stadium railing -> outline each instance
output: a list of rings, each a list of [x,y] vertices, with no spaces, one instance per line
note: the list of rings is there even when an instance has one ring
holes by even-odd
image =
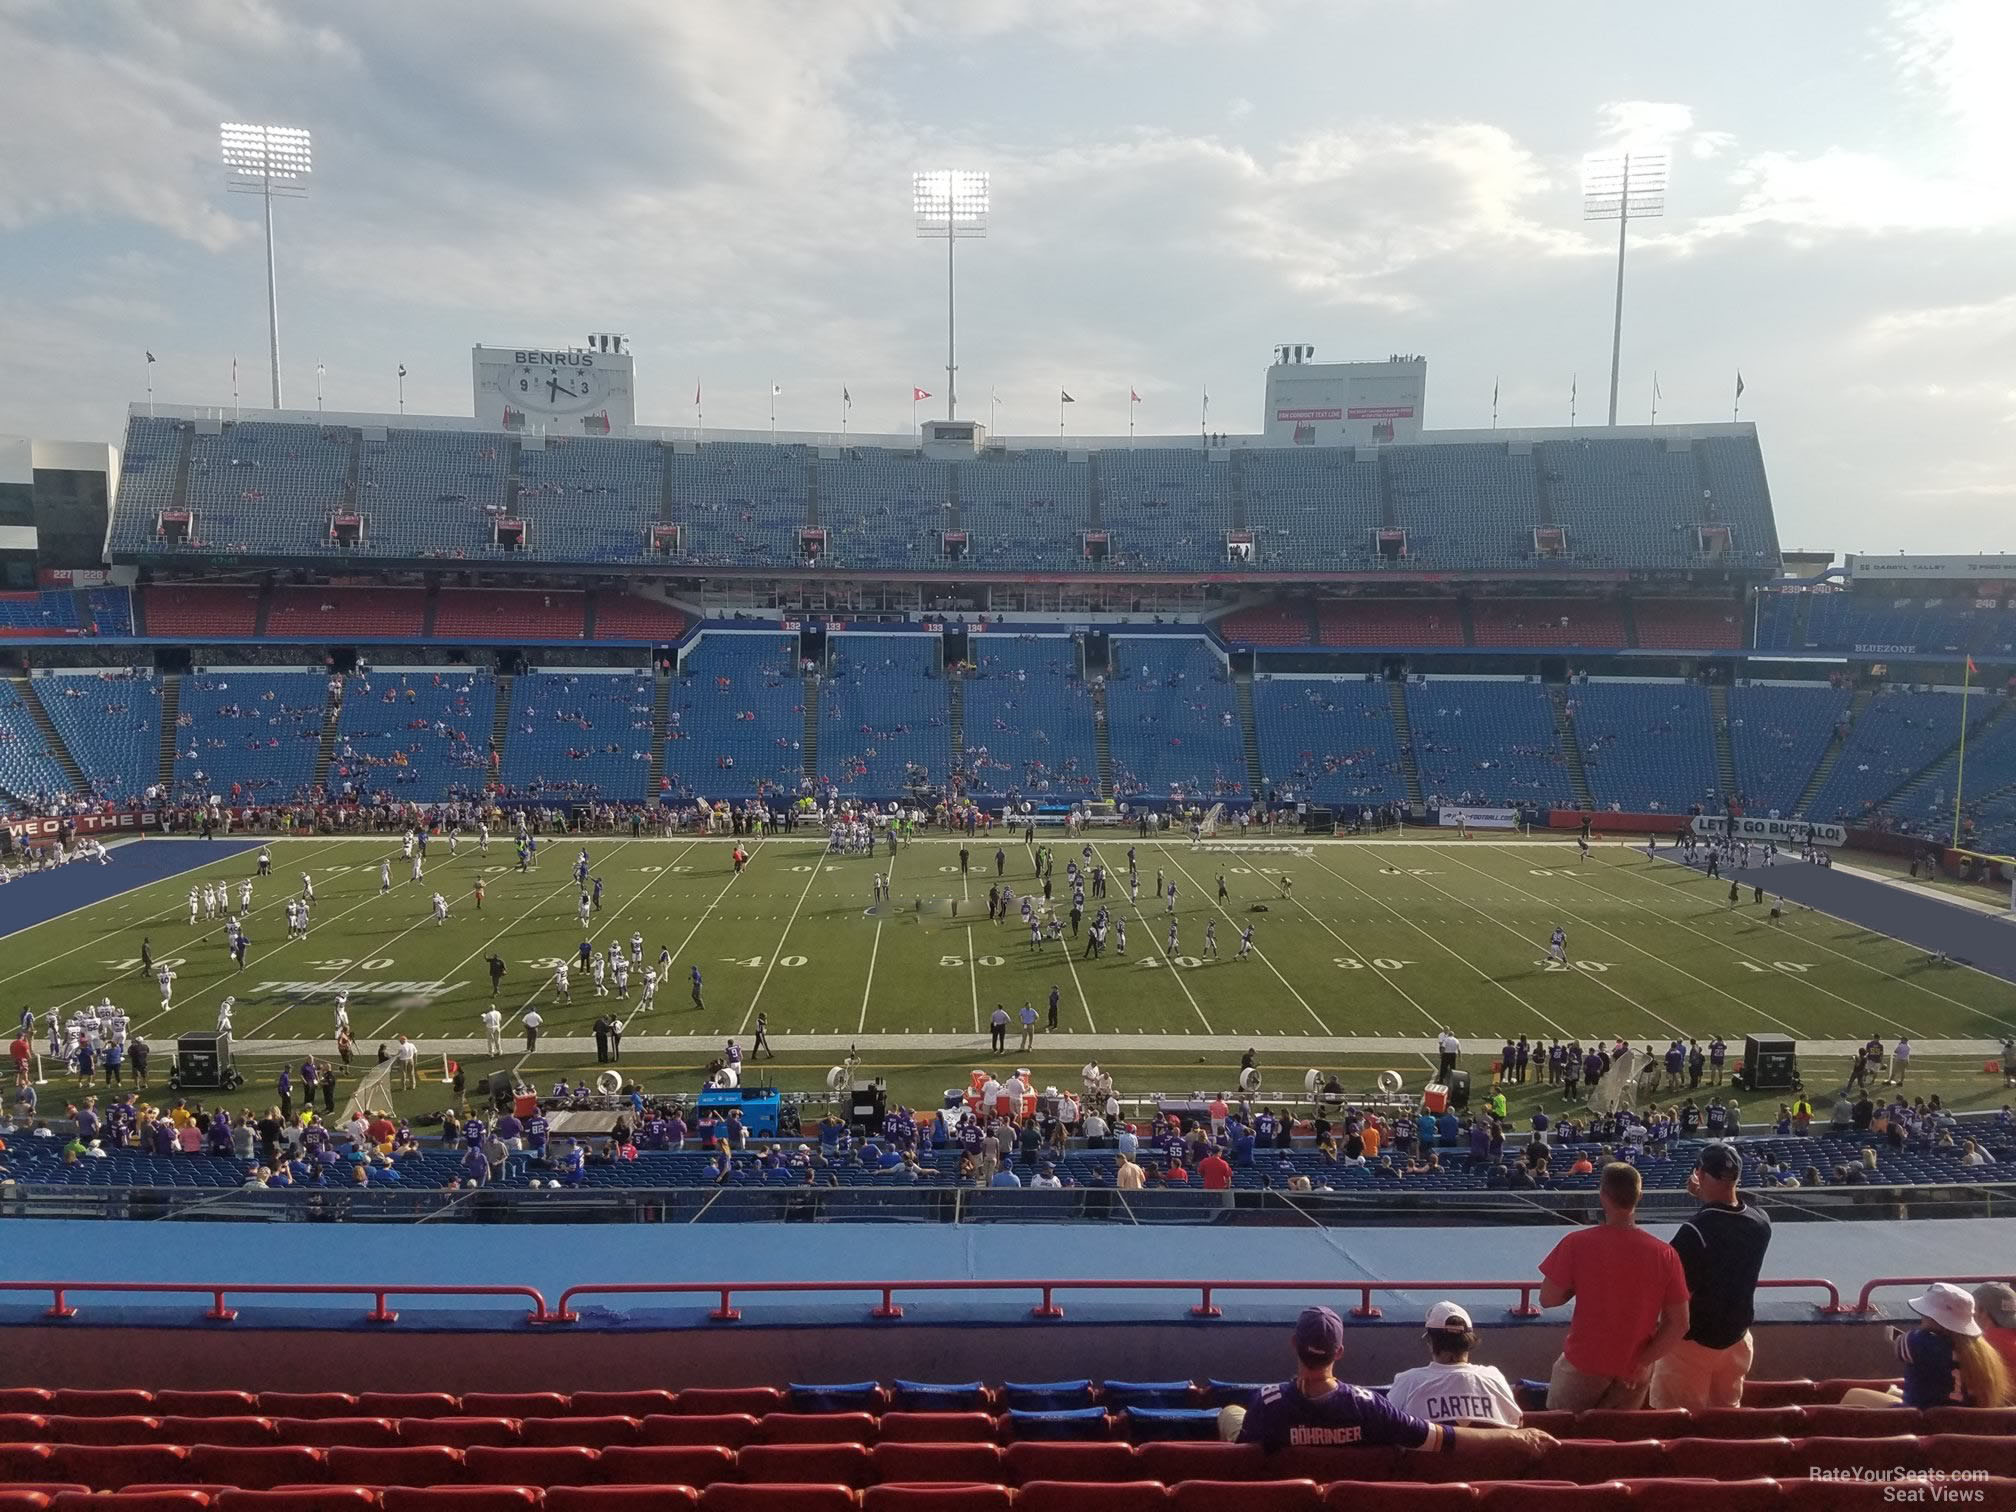
[[[1504,1293],[1518,1296],[1504,1315],[1516,1319],[1542,1316],[1534,1299],[1543,1284],[1540,1278],[1502,1280],[1344,1280],[1332,1279],[1112,1279],[974,1278],[853,1281],[639,1282],[584,1283],[567,1288],[552,1307],[539,1290],[527,1285],[476,1285],[0,1280],[0,1294],[47,1293],[52,1301],[44,1317],[64,1321],[80,1316],[70,1297],[80,1293],[211,1298],[204,1320],[227,1325],[240,1316],[226,1299],[252,1297],[371,1297],[373,1305],[363,1321],[391,1325],[400,1317],[388,1298],[511,1298],[531,1302],[526,1324],[577,1324],[584,1316],[573,1304],[584,1297],[712,1297],[719,1302],[706,1316],[716,1323],[741,1321],[737,1297],[871,1295],[879,1298],[869,1317],[896,1321],[906,1315],[897,1295],[978,1292],[1035,1295],[1031,1319],[1060,1320],[1067,1316],[1057,1297],[1066,1293],[1154,1292],[1196,1296],[1186,1315],[1201,1320],[1224,1316],[1215,1299],[1223,1293],[1356,1293],[1360,1299],[1349,1315],[1368,1321],[1384,1316],[1372,1300],[1375,1293]],[[1821,1291],[1828,1300],[1815,1306],[1815,1316],[1868,1315],[1868,1294],[1877,1287],[1920,1286],[1948,1277],[1885,1277],[1867,1284],[1856,1307],[1843,1307],[1838,1286],[1823,1278],[1772,1278],[1759,1281],[1759,1287]],[[2002,1276],[1962,1278],[1965,1282],[2004,1280]]]

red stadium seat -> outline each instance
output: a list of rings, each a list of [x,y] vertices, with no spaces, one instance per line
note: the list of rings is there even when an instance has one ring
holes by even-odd
[[[1003,1447],[1002,1462],[1010,1483],[1019,1485],[1038,1480],[1078,1482],[1130,1481],[1152,1479],[1142,1467],[1134,1446],[1119,1442],[1017,1442]]]
[[[511,1393],[466,1393],[462,1395],[459,1415],[473,1417],[548,1418],[566,1415],[570,1412],[569,1399],[563,1394],[555,1392],[515,1392]]]
[[[1170,1506],[1173,1512],[1266,1512],[1322,1512],[1323,1493],[1312,1480],[1255,1480],[1217,1481],[1198,1480],[1180,1483],[1170,1487]]]
[[[202,1491],[163,1489],[113,1493],[63,1493],[51,1499],[52,1512],[197,1512],[209,1505],[210,1497]]]
[[[580,1416],[625,1415],[641,1419],[656,1414],[670,1413],[675,1410],[676,1400],[674,1393],[666,1390],[636,1390],[632,1391],[577,1391],[570,1395],[570,1412]]]
[[[391,1419],[359,1417],[331,1417],[327,1418],[283,1418],[273,1420],[276,1437],[281,1442],[323,1446],[392,1447],[402,1443],[398,1424]]]
[[[881,1414],[877,1423],[881,1441],[994,1443],[996,1435],[996,1424],[992,1415],[982,1412],[950,1412],[946,1413],[892,1411]]]
[[[1919,1467],[1926,1464],[1926,1454],[1917,1436],[1906,1434],[1886,1437],[1809,1436],[1792,1442],[1796,1457],[1805,1467],[1827,1470],[1899,1467]]]
[[[644,1445],[611,1447],[600,1454],[599,1473],[604,1483],[630,1485],[685,1485],[704,1489],[719,1481],[733,1479],[736,1473],[735,1453],[723,1446]]]
[[[291,1486],[282,1488],[228,1489],[211,1499],[216,1512],[362,1512],[378,1505],[374,1489],[354,1486]]]
[[[869,1449],[858,1443],[790,1443],[747,1446],[736,1457],[740,1477],[751,1482],[810,1484],[844,1484],[859,1488],[875,1478]]]
[[[345,1446],[327,1448],[325,1460],[331,1482],[383,1486],[420,1486],[454,1484],[468,1480],[461,1449],[438,1446],[359,1447]]]
[[[42,1512],[51,1505],[51,1498],[43,1493],[31,1491],[17,1491],[0,1489],[0,1512]]]
[[[1751,1479],[1720,1481],[1672,1478],[1626,1480],[1633,1512],[1783,1512],[1784,1498],[1779,1482],[1769,1479]]]
[[[49,1415],[80,1416],[152,1416],[152,1393],[143,1390],[123,1389],[57,1389],[53,1394],[54,1399],[49,1409]]]
[[[722,1445],[735,1449],[756,1439],[760,1420],[746,1413],[720,1413],[700,1415],[653,1414],[640,1421],[640,1438],[643,1443],[667,1445]]]
[[[0,1414],[0,1444],[35,1443],[48,1441],[48,1419],[41,1414],[21,1412]]]
[[[1706,1408],[1693,1413],[1691,1426],[1687,1431],[1695,1435],[1722,1438],[1765,1437],[1797,1437],[1811,1429],[1805,1409],[1797,1405],[1788,1404],[1768,1407],[1747,1405],[1735,1408]],[[1680,1436],[1659,1429],[1655,1436],[1669,1437]]]
[[[601,1478],[598,1451],[585,1446],[554,1446],[534,1447],[472,1447],[463,1451],[467,1477],[472,1483],[490,1483],[511,1485],[590,1484]]]
[[[1431,1483],[1380,1482],[1351,1480],[1332,1482],[1324,1487],[1325,1506],[1331,1512],[1363,1512],[1376,1507],[1381,1512],[1470,1512],[1477,1502],[1477,1489],[1466,1482]]]
[[[192,1451],[183,1445],[149,1444],[93,1446],[83,1445],[54,1445],[46,1479],[77,1482],[96,1490],[110,1491],[150,1484],[186,1484],[204,1479],[192,1468]]]
[[[456,1397],[448,1393],[434,1392],[366,1392],[358,1395],[355,1408],[360,1415],[398,1418],[431,1418],[465,1416]]]
[[[774,1411],[761,1418],[757,1439],[761,1443],[838,1443],[871,1444],[877,1440],[877,1425],[874,1415],[863,1412],[835,1413],[802,1413]]]
[[[1706,1480],[1729,1479],[1735,1480],[1772,1478],[1804,1473],[1803,1465],[1799,1465],[1792,1441],[1782,1438],[1735,1439],[1679,1438],[1664,1441],[1668,1458],[1667,1473],[1675,1477]]]
[[[1629,1512],[1631,1501],[1629,1489],[1620,1482],[1580,1485],[1547,1481],[1495,1481],[1478,1486],[1478,1512]]]
[[[1781,1486],[1786,1512],[1877,1512],[1882,1509],[1932,1506],[1931,1482],[1917,1481],[1847,1482],[1800,1477],[1786,1479]],[[1977,1483],[1975,1488],[1991,1496],[1985,1485]],[[1975,1504],[1994,1507],[1992,1501]]]
[[[991,1444],[893,1441],[885,1439],[870,1450],[876,1482],[940,1482],[1001,1483],[1005,1478],[1001,1449]]]
[[[1546,1480],[1592,1484],[1615,1479],[1658,1476],[1670,1467],[1665,1445],[1654,1439],[1619,1442],[1589,1439],[1585,1440],[1564,1440],[1547,1450],[1539,1466],[1534,1469],[1535,1475]],[[1480,1478],[1465,1465],[1464,1478]]]
[[[1995,1408],[1943,1407],[1924,1410],[1917,1415],[1917,1431],[1924,1434],[1947,1435],[1983,1435],[2016,1436],[2016,1407]]]
[[[263,1491],[280,1486],[315,1485],[327,1480],[324,1450],[302,1445],[226,1446],[191,1445],[188,1467],[189,1480]]]
[[[577,1445],[600,1448],[613,1444],[633,1444],[641,1441],[641,1425],[638,1419],[626,1416],[526,1418],[520,1421],[520,1442],[529,1446],[558,1445]]]
[[[1742,1395],[1742,1406],[1749,1407],[1799,1406],[1820,1400],[1815,1394],[1815,1381],[1801,1378],[1797,1379],[1762,1381],[1754,1379],[1746,1381]]]
[[[0,1388],[0,1414],[24,1413],[43,1414],[54,1410],[54,1392],[43,1388]]]
[[[158,1420],[158,1439],[171,1442],[229,1445],[254,1445],[280,1442],[273,1419],[256,1416],[220,1416],[213,1417],[163,1417]]]
[[[744,1387],[724,1388],[696,1387],[682,1390],[676,1394],[676,1412],[687,1415],[697,1415],[727,1413],[745,1413],[760,1417],[771,1411],[780,1410],[784,1402],[784,1394],[776,1387]]]
[[[1159,1482],[1138,1480],[1110,1482],[1034,1481],[1023,1484],[1015,1493],[1017,1512],[1166,1512],[1168,1489]],[[1364,1512],[1375,1503],[1361,1501],[1353,1504],[1349,1512]]]
[[[386,1512],[519,1512],[541,1506],[542,1496],[540,1489],[519,1485],[486,1485],[482,1486],[408,1487],[385,1488],[380,1495],[380,1503]]]
[[[2016,1438],[2004,1435],[1939,1433],[1922,1436],[1919,1441],[1927,1468],[1946,1471],[1961,1470],[1987,1473],[1995,1477],[2016,1478]]]
[[[1848,1390],[1858,1388],[1882,1390],[1901,1385],[1900,1380],[1895,1376],[1882,1378],[1823,1378],[1815,1383],[1811,1402],[1815,1404],[1839,1404]]]
[[[1900,1407],[1889,1409],[1872,1409],[1843,1406],[1837,1403],[1815,1405],[1802,1409],[1802,1436],[1857,1438],[1889,1437],[1918,1431],[1921,1416],[1916,1410]]]
[[[255,1395],[249,1392],[228,1390],[172,1390],[154,1391],[150,1414],[157,1416],[250,1416],[271,1415],[262,1413]]]
[[[401,1442],[416,1445],[439,1444],[468,1449],[475,1446],[500,1447],[515,1445],[521,1442],[517,1420],[508,1418],[461,1416],[425,1418],[400,1422]]]
[[[718,1482],[702,1491],[699,1502],[700,1512],[855,1512],[859,1505],[855,1491],[845,1486],[750,1484]]]
[[[262,1415],[277,1418],[308,1418],[370,1416],[360,1412],[357,1397],[348,1393],[328,1392],[260,1392],[257,1398],[257,1411]],[[376,1414],[391,1417],[397,1414]]]
[[[964,1483],[936,1484],[896,1484],[871,1485],[862,1495],[863,1512],[1008,1512],[1013,1504],[1013,1495],[1007,1487],[999,1485]]]
[[[547,1487],[543,1494],[544,1512],[690,1512],[699,1505],[700,1492],[689,1486],[665,1485],[614,1485],[582,1487]]]
[[[143,1416],[91,1416],[50,1414],[44,1421],[45,1441],[53,1443],[84,1444],[123,1444],[160,1442],[162,1437],[158,1420]]]
[[[1684,1436],[1695,1430],[1691,1414],[1684,1409],[1644,1410],[1594,1409],[1577,1414],[1572,1432],[1564,1437],[1617,1440],[1635,1440]]]
[[[7,1442],[0,1444],[0,1483],[14,1484],[63,1479],[52,1471],[53,1449],[45,1443]]]
[[[1257,1445],[1224,1443],[1212,1441],[1151,1442],[1138,1447],[1135,1472],[1131,1478],[1159,1480],[1172,1487],[1185,1480],[1232,1480],[1249,1477],[1256,1479],[1294,1479],[1295,1475],[1278,1473],[1270,1463],[1269,1456]],[[1325,1456],[1326,1464],[1335,1457]]]

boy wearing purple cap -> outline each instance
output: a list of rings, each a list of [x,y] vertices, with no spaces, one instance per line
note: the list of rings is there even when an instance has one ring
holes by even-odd
[[[1459,1454],[1478,1451],[1483,1444],[1509,1441],[1521,1444],[1536,1454],[1554,1442],[1550,1435],[1534,1429],[1466,1426],[1460,1428],[1428,1422],[1395,1407],[1377,1393],[1337,1380],[1333,1371],[1344,1345],[1344,1325],[1338,1314],[1325,1306],[1303,1310],[1294,1329],[1293,1344],[1299,1366],[1296,1376],[1286,1383],[1260,1388],[1246,1407],[1228,1406],[1220,1414],[1220,1437],[1263,1446],[1271,1452],[1284,1448],[1381,1446]]]

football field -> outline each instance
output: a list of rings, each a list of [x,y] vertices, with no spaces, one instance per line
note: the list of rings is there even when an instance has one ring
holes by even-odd
[[[892,855],[828,857],[822,835],[755,840],[738,876],[726,840],[588,839],[590,874],[603,880],[603,906],[582,925],[572,868],[582,842],[559,836],[521,873],[508,842],[432,846],[422,881],[411,881],[395,837],[273,841],[273,876],[254,882],[246,969],[233,969],[221,918],[189,924],[188,887],[252,875],[256,851],[204,863],[201,842],[179,842],[196,868],[5,937],[0,969],[10,1014],[33,1008],[46,1054],[46,1016],[110,994],[154,1048],[157,1090],[179,1033],[210,1030],[228,993],[245,1089],[230,1100],[264,1103],[282,1061],[332,1051],[334,993],[347,988],[359,1075],[399,1033],[418,1038],[432,1083],[402,1097],[402,1112],[441,1106],[441,1056],[459,1059],[470,1081],[510,1068],[542,1085],[595,1070],[591,1023],[604,1013],[624,1018],[623,1069],[654,1091],[697,1091],[700,1066],[734,1036],[748,1046],[759,1011],[778,1052],[776,1083],[808,1091],[855,1044],[865,1073],[888,1076],[892,1095],[928,1106],[976,1065],[1029,1064],[1041,1083],[1075,1084],[1077,1067],[1096,1056],[1128,1093],[1229,1086],[1242,1049],[1256,1047],[1270,1093],[1299,1095],[1304,1068],[1335,1070],[1354,1088],[1390,1067],[1418,1090],[1445,1025],[1465,1041],[1465,1063],[1482,1079],[1504,1039],[1728,1039],[1774,1030],[1798,1037],[1814,1095],[1840,1084],[1850,1042],[1909,1033],[1918,1046],[1914,1091],[1939,1090],[1961,1107],[1997,1106],[2003,1085],[1981,1069],[2016,1023],[2016,986],[1967,968],[1929,962],[1917,948],[1792,904],[1774,925],[1767,905],[1627,844],[1598,844],[1583,862],[1571,841],[1497,840],[1142,842],[1120,833],[1090,840],[1118,929],[1095,959],[1082,932],[1031,945],[1018,900],[1042,892],[1027,846],[975,839],[962,872],[959,840],[919,839]],[[646,966],[668,948],[672,970],[647,1011],[635,969],[627,1002],[575,969],[568,1002],[557,997],[554,966],[638,933]],[[1033,1050],[988,1054],[988,1019],[998,1004],[1018,1020],[1025,1001],[1045,1020]],[[492,952],[503,958],[504,1055],[489,1055],[481,1037]],[[308,873],[316,896],[308,938],[288,941],[282,911]],[[171,1007],[140,969],[141,939],[177,972]],[[1053,908],[1068,915],[1067,860],[1085,858],[1061,837],[1053,841]],[[1009,922],[988,921],[988,890],[998,885],[1017,894]],[[545,1021],[538,1050],[527,1053],[522,1017],[534,1008]],[[51,1092],[76,1086],[61,1066],[43,1066]],[[437,888],[451,903],[447,922],[436,924],[428,901]],[[1567,963],[1547,959],[1554,927],[1567,937]],[[890,901],[876,905],[875,874],[889,876]],[[1046,1028],[1052,988],[1059,997],[1058,1029]],[[1139,897],[1127,885],[1133,847]]]

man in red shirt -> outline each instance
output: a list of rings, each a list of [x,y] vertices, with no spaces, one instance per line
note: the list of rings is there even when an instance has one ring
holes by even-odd
[[[1685,1337],[1689,1327],[1689,1289],[1683,1265],[1674,1249],[1637,1226],[1635,1216],[1643,1185],[1637,1168],[1621,1162],[1605,1165],[1598,1182],[1604,1223],[1572,1232],[1560,1241],[1541,1264],[1540,1306],[1552,1308],[1573,1300],[1575,1308],[1561,1354],[1551,1369],[1547,1409],[1580,1411],[1598,1407],[1636,1409],[1645,1406],[1653,1365]]]
[[[1233,1173],[1229,1163],[1217,1148],[1213,1148],[1199,1163],[1197,1169],[1202,1188],[1206,1190],[1228,1190],[1232,1187]]]

